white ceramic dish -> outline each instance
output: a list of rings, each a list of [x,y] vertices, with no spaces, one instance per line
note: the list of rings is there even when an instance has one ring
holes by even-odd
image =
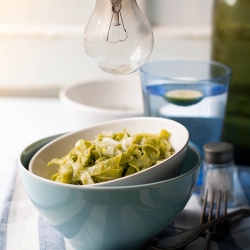
[[[171,134],[169,141],[175,151],[175,154],[158,164],[138,173],[111,181],[94,184],[96,186],[122,186],[143,184],[155,182],[164,180],[175,177],[179,174],[185,157],[189,139],[189,134],[186,128],[181,124],[169,119],[149,117],[138,117],[134,118],[120,119],[104,123],[64,135],[51,142],[39,150],[30,161],[29,167],[29,171],[43,178],[50,179],[52,175],[56,173],[58,168],[57,166],[45,166],[52,158],[60,158],[67,154],[74,147],[76,142],[80,139],[93,140],[95,135],[99,134],[106,130],[107,131],[120,132],[125,128],[130,134],[143,133],[143,132],[157,134],[163,128],[169,131]]]
[[[60,90],[59,97],[69,117],[75,125],[79,129],[91,126],[103,122],[123,118],[143,116],[144,114],[142,91],[140,82],[132,80],[128,81],[121,80],[119,81],[103,81],[87,82],[65,86]]]

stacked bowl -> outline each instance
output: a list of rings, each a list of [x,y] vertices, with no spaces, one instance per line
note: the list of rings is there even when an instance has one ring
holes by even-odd
[[[98,249],[109,250],[136,250],[145,249],[148,241],[172,222],[183,210],[190,198],[195,188],[200,166],[200,157],[196,150],[188,145],[189,135],[185,127],[174,121],[161,118],[141,117],[114,120],[62,135],[55,135],[33,143],[23,150],[19,158],[19,168],[24,186],[30,199],[42,217],[64,236],[73,249],[79,249],[94,250]],[[46,166],[47,162],[56,157],[62,157],[73,148],[77,140],[82,139],[91,140],[96,135],[104,130],[108,131],[119,132],[124,129],[132,134],[141,133],[157,134],[162,128],[170,132],[169,142],[172,146],[175,153],[165,160],[143,171],[115,180],[87,185],[72,185],[51,181],[50,178],[58,169]]]

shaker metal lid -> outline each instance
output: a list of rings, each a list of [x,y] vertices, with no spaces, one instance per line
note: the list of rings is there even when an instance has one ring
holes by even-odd
[[[223,142],[213,142],[209,143],[206,143],[203,147],[204,153],[204,157],[206,162],[212,164],[222,164],[231,162],[233,159],[233,153],[234,147],[231,143]]]

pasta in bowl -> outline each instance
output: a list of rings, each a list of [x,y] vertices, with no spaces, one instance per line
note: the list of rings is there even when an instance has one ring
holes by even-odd
[[[185,156],[189,138],[189,134],[185,127],[174,121],[162,118],[144,117],[128,118],[107,122],[64,135],[51,142],[36,153],[29,164],[29,171],[43,178],[51,179],[57,182],[80,185],[84,184],[103,186],[135,185],[149,183],[163,180],[177,176],[180,172],[181,167]],[[109,131],[105,132],[100,133],[100,131]]]
[[[123,132],[116,133],[104,131],[96,136],[94,140],[90,141],[81,139],[77,141],[74,148],[65,156],[60,159],[56,158],[52,159],[47,165],[48,166],[55,164],[59,167],[58,172],[51,177],[52,180],[58,182],[79,185],[85,185],[109,181],[113,180],[134,174],[144,170],[154,165],[159,163],[174,154],[174,152],[168,140],[170,133],[163,128],[158,135],[153,134],[143,133],[131,135],[124,129]]]

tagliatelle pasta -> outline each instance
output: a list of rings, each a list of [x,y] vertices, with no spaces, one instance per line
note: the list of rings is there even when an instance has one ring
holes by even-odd
[[[168,140],[170,133],[164,129],[163,129],[156,135],[145,133],[140,133],[131,136],[124,128],[124,132],[116,133],[103,131],[102,134],[98,134],[93,141],[89,141],[81,139],[77,141],[74,148],[65,156],[60,159],[58,158],[53,159],[46,165],[50,166],[54,164],[59,166],[58,172],[51,177],[51,180],[62,183],[81,185],[93,184],[112,180],[133,174],[146,169],[162,161],[171,156],[174,152]]]

